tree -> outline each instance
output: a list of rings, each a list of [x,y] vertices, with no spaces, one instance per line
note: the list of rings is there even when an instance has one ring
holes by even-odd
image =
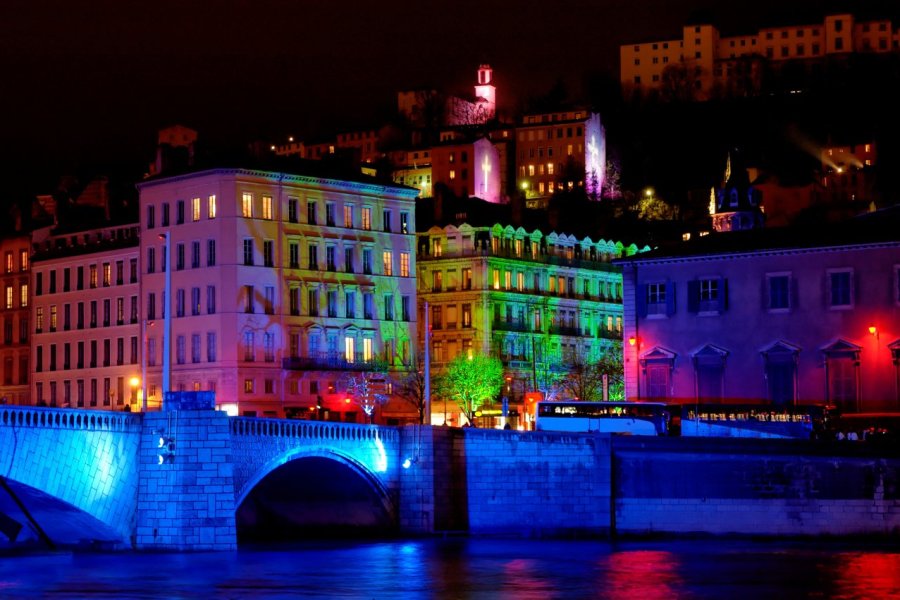
[[[376,407],[383,405],[389,398],[388,394],[382,393],[387,387],[387,375],[382,372],[362,372],[348,376],[345,385],[347,394],[355,403],[361,407],[367,416],[368,422],[372,423],[373,415]]]
[[[597,361],[597,369],[601,376],[606,376],[607,380],[608,399],[612,401],[619,401],[624,400],[624,373],[623,350],[622,343],[617,340],[612,342],[610,346],[606,348]]]
[[[494,398],[498,395],[504,383],[502,362],[497,358],[478,354],[472,355],[470,359],[461,353],[449,363],[444,374],[438,379],[436,387],[441,395],[453,399],[464,413],[468,422],[473,425],[476,411],[488,400]]]
[[[425,409],[426,409],[424,365],[422,359],[417,356],[411,362],[411,366],[399,383],[396,389],[398,395],[416,408],[419,416],[419,423],[425,424],[430,423],[430,416],[428,414],[429,421],[426,421]]]
[[[572,364],[562,385],[564,389],[570,393],[573,398],[584,401],[599,401],[603,399],[603,380],[602,375],[599,370],[597,364],[579,360]]]

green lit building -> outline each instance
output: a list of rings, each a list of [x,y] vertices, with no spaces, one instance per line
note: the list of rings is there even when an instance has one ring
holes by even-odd
[[[620,268],[610,261],[637,253],[637,246],[558,233],[503,225],[475,226],[465,223],[434,227],[417,233],[417,279],[420,311],[429,310],[431,333],[431,366],[434,374],[460,353],[485,353],[502,359],[506,378],[504,394],[508,399],[511,425],[527,429],[526,394],[533,391],[554,392],[546,384],[548,371],[558,373],[592,360],[615,340],[622,338],[622,278]],[[456,404],[434,396],[432,404],[432,424],[462,425]],[[499,426],[502,409],[500,402],[485,405],[479,426]],[[420,347],[424,347],[424,327],[420,329]]]

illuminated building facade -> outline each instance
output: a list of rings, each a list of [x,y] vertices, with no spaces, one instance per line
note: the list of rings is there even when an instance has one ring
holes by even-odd
[[[0,311],[0,319],[3,335],[0,347],[0,404],[27,404],[29,397],[30,340],[32,333],[30,326],[31,321],[30,258],[31,235],[13,234],[0,238],[0,255],[3,259],[2,286],[4,295]]]
[[[753,401],[789,404],[829,403],[848,411],[900,411],[900,217],[896,209],[886,209],[813,232],[783,228],[716,233],[689,241],[671,252],[657,251],[617,261],[623,266],[626,396],[633,400],[730,402]]]
[[[841,146],[836,145],[823,148],[821,154],[821,181],[825,202],[831,205],[845,205],[849,203],[861,203],[868,204],[878,200],[875,190],[875,171],[877,156],[875,143],[869,143]]]
[[[394,167],[392,175],[395,184],[418,188],[420,197],[431,197],[433,188],[432,178],[431,150],[427,148],[400,150],[390,153],[390,159]]]
[[[458,197],[477,197],[491,203],[499,203],[503,197],[501,187],[501,171],[500,152],[488,138],[482,137],[472,142],[451,139],[431,149],[433,175],[435,184],[444,184]]]
[[[852,13],[826,15],[821,22],[764,27],[750,35],[722,36],[716,27],[708,23],[691,23],[683,26],[681,38],[622,45],[620,49],[620,80],[624,90],[641,91],[686,85],[690,87],[694,98],[700,100],[708,98],[716,85],[726,90],[738,83],[741,93],[757,93],[763,64],[778,65],[790,61],[815,61],[831,56],[845,56],[853,53],[878,54],[897,52],[900,47],[900,32],[892,26],[891,19],[857,20]]]
[[[139,318],[139,228],[136,223],[95,229],[63,232],[38,229],[34,234],[34,253],[32,257],[32,279],[33,293],[30,319],[33,325],[31,403],[50,406],[110,410],[139,410],[141,338]]]
[[[347,376],[386,364],[393,373],[407,366],[416,337],[414,229],[415,189],[242,169],[214,169],[140,183],[143,316],[148,320],[147,365],[151,399],[161,391],[164,311],[172,310],[171,383],[172,390],[215,390],[217,406],[234,414],[257,416],[290,416],[362,421],[358,406],[348,403],[341,385]],[[171,265],[171,295],[165,299],[165,266]],[[165,249],[167,242],[173,255],[167,260]]]
[[[605,132],[598,114],[583,110],[575,110],[540,114],[525,115],[521,125],[516,128],[516,170],[519,188],[523,191],[530,206],[538,207],[557,191],[584,188],[590,198],[599,198],[602,189],[606,155]]]
[[[480,353],[499,357],[505,365],[510,405],[521,410],[525,392],[542,387],[542,372],[593,358],[613,340],[621,339],[622,300],[621,271],[610,260],[637,252],[637,247],[555,233],[530,232],[510,226],[475,227],[465,224],[431,228],[418,234],[418,281],[421,311],[428,302],[431,332],[431,359],[434,374],[459,354]],[[445,403],[434,401],[432,423],[444,424]],[[460,425],[458,410],[450,400],[447,412],[448,421]],[[420,343],[424,345],[424,332],[420,333]],[[495,405],[484,410],[499,410]]]

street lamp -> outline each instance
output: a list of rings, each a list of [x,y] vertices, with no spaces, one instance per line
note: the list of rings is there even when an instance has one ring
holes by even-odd
[[[166,392],[170,391],[170,365],[171,343],[171,304],[171,235],[166,233],[161,233],[158,238],[165,241],[165,255],[163,258],[163,266],[165,274],[164,297],[164,302],[163,306],[164,314],[163,352],[162,397],[164,401]],[[162,400],[159,405],[162,409]]]

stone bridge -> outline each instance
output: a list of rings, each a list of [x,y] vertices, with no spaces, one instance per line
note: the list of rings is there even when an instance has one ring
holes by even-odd
[[[82,537],[137,549],[234,550],[240,532],[253,531],[262,513],[277,526],[384,526],[407,535],[448,532],[537,536],[672,533],[725,533],[775,535],[900,535],[900,452],[844,443],[658,438],[616,438],[609,435],[506,431],[417,426],[399,428],[309,421],[237,418],[212,410],[179,410],[138,414],[23,407],[0,407],[0,551],[21,532],[46,530],[45,541],[52,541],[58,521],[77,522]]]

